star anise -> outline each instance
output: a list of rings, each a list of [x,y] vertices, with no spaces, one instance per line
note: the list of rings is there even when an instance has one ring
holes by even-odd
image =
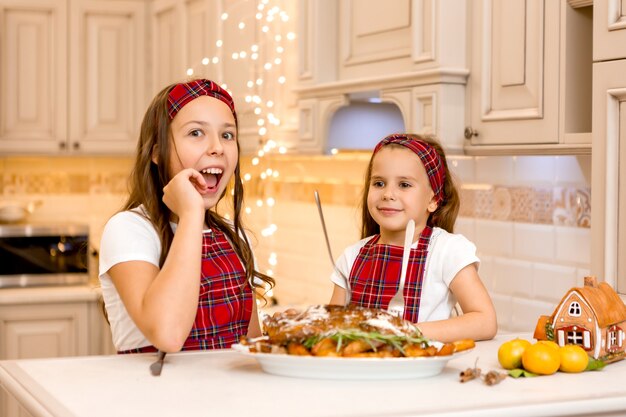
[[[477,358],[473,368],[468,368],[464,371],[460,372],[460,382],[463,383],[475,379],[481,379],[485,384],[489,386],[497,384],[506,378],[508,374],[492,370],[483,376],[481,376],[481,369],[477,367],[478,358]]]
[[[492,370],[487,373],[483,378],[484,383],[489,386],[497,384],[503,380],[507,377],[507,374]]]
[[[474,368],[468,368],[460,373],[460,382],[463,383],[471,380],[477,378],[479,378],[481,374],[481,369],[476,367],[476,365],[478,360],[477,358],[475,364]]]

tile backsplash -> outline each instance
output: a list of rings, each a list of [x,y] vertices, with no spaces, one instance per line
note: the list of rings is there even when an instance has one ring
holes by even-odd
[[[127,179],[133,162],[133,158],[85,157],[60,158],[24,157],[0,157],[0,205],[10,202],[25,203],[32,201],[42,202],[28,218],[28,222],[39,223],[82,223],[90,226],[91,245],[98,249],[102,229],[107,219],[122,206],[127,195]]]
[[[590,272],[590,156],[553,156],[477,157],[455,156],[448,159],[460,189],[462,203],[455,231],[465,235],[476,244],[481,261],[480,274],[496,304],[500,328],[507,330],[533,331],[538,315],[550,313],[567,289],[582,284],[582,278]],[[246,182],[246,223],[253,232],[256,255],[260,268],[273,274],[278,282],[273,294],[280,304],[291,305],[328,302],[332,289],[329,277],[331,269],[313,197],[313,190],[319,190],[335,257],[347,246],[359,238],[359,203],[365,169],[369,158],[368,152],[354,152],[328,156],[306,156],[272,155],[256,160],[248,157],[242,158],[242,174],[250,174]],[[127,180],[133,158],[80,157],[66,158],[0,157],[0,204],[10,200],[23,202],[39,200],[43,203],[29,218],[34,222],[81,222],[90,225],[93,246],[97,247],[104,222],[125,202]]]

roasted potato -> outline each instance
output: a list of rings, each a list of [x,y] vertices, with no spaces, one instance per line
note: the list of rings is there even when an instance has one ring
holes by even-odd
[[[340,356],[340,353],[337,352],[337,345],[335,341],[329,338],[324,338],[317,342],[311,349],[311,353],[315,356]]]
[[[455,349],[454,351],[457,352],[470,349],[475,347],[475,341],[471,339],[464,339],[457,341],[453,342]]]

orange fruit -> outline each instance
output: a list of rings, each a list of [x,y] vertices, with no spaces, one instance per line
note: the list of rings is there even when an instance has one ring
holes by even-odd
[[[520,368],[522,365],[522,356],[526,348],[532,344],[528,341],[523,339],[516,338],[503,343],[498,350],[498,360],[501,366],[505,369],[511,369]]]
[[[568,345],[561,347],[559,351],[561,364],[559,370],[563,372],[575,373],[584,371],[586,368],[589,361],[589,357],[586,351],[580,345]]]
[[[535,342],[539,344],[544,344],[558,351],[559,351],[560,347],[556,342],[548,340],[542,340]]]
[[[522,362],[524,369],[535,374],[548,375],[555,373],[560,368],[560,357],[559,350],[548,344],[538,342],[526,348],[522,356]]]

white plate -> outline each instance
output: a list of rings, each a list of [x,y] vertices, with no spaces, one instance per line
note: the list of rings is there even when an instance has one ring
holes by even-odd
[[[337,379],[404,379],[430,377],[441,373],[448,361],[471,350],[463,351],[450,356],[417,357],[411,358],[354,358],[302,356],[283,354],[257,353],[249,352],[247,345],[235,344],[231,348],[258,361],[264,372],[277,375],[304,378]]]

